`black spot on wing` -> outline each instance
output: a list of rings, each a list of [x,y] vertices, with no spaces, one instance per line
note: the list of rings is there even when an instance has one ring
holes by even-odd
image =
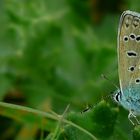
[[[130,35],[130,39],[133,40],[134,40],[136,36],[134,35],[136,34],[131,33]]]
[[[133,51],[127,51],[127,55],[130,57],[136,57],[137,55],[137,53]]]
[[[132,72],[135,70],[135,66],[131,66],[127,69]]]
[[[139,35],[136,37],[136,41],[139,42],[140,40],[140,35]]]
[[[123,40],[126,42],[130,39],[129,38],[128,36],[124,36]]]
[[[138,78],[135,80],[136,84],[140,84],[140,78]]]

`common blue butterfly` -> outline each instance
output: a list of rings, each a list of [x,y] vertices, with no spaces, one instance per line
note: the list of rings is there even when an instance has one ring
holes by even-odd
[[[118,34],[118,49],[117,47],[118,55],[118,69],[119,75],[120,89],[119,89],[115,92],[114,97],[115,101],[119,103],[121,105],[126,109],[129,110],[129,114],[128,117],[131,122],[134,126],[135,123],[132,120],[133,117],[137,123],[140,124],[140,123],[136,117],[136,115],[140,115],[140,13],[129,11],[124,11],[121,16],[119,25]]]

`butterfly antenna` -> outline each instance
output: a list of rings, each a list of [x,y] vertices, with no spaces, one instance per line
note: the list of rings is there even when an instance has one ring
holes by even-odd
[[[83,110],[81,111],[81,115],[82,114],[91,110],[97,106],[100,102],[102,100],[99,101],[93,105],[89,104],[91,105],[87,105],[87,107]],[[103,100],[105,100],[109,98],[113,98],[114,96],[113,92],[110,93],[112,94],[107,95],[102,97]]]
[[[97,103],[98,105],[100,101],[95,104],[93,105],[88,105],[85,109],[81,111],[81,115],[82,114],[84,113],[87,112],[95,107],[96,107]],[[107,78],[103,73],[101,76],[101,77],[105,79],[111,83],[115,88],[119,89],[119,87],[112,82],[111,81],[111,80]],[[113,98],[114,96],[113,92],[110,93],[112,94],[107,95],[102,97],[104,101],[105,100],[109,98]]]
[[[113,98],[114,97],[114,93],[113,95],[114,92],[111,92],[110,94],[103,97],[104,101],[105,100],[109,98]]]
[[[105,79],[111,83],[115,88],[119,89],[119,87],[115,84],[103,74],[101,74],[101,77]]]

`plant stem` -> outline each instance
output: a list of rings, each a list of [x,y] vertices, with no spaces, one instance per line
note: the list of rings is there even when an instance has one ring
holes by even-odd
[[[0,102],[0,106],[5,107],[12,109],[20,110],[36,114],[46,118],[48,118],[58,121],[60,121],[61,117],[57,117],[59,116],[61,115],[57,115],[56,117],[56,115],[41,111],[39,111],[39,110],[28,107],[23,106],[19,105],[17,105],[9,103]],[[82,131],[92,138],[94,140],[98,140],[96,137],[85,129],[75,124],[74,123],[63,118],[61,121],[63,121],[63,123],[69,124],[74,127]]]

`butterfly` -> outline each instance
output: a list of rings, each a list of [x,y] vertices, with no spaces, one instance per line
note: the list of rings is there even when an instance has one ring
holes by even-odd
[[[115,90],[114,97],[115,101],[121,105],[126,109],[130,111],[129,112],[128,118],[131,122],[134,126],[135,125],[134,121],[135,119],[136,123],[140,124],[140,123],[136,116],[139,115],[140,115],[140,13],[135,12],[127,10],[122,13],[119,24],[118,33],[118,44],[117,48],[118,56],[118,71],[119,75],[120,89],[119,88],[116,92]]]

